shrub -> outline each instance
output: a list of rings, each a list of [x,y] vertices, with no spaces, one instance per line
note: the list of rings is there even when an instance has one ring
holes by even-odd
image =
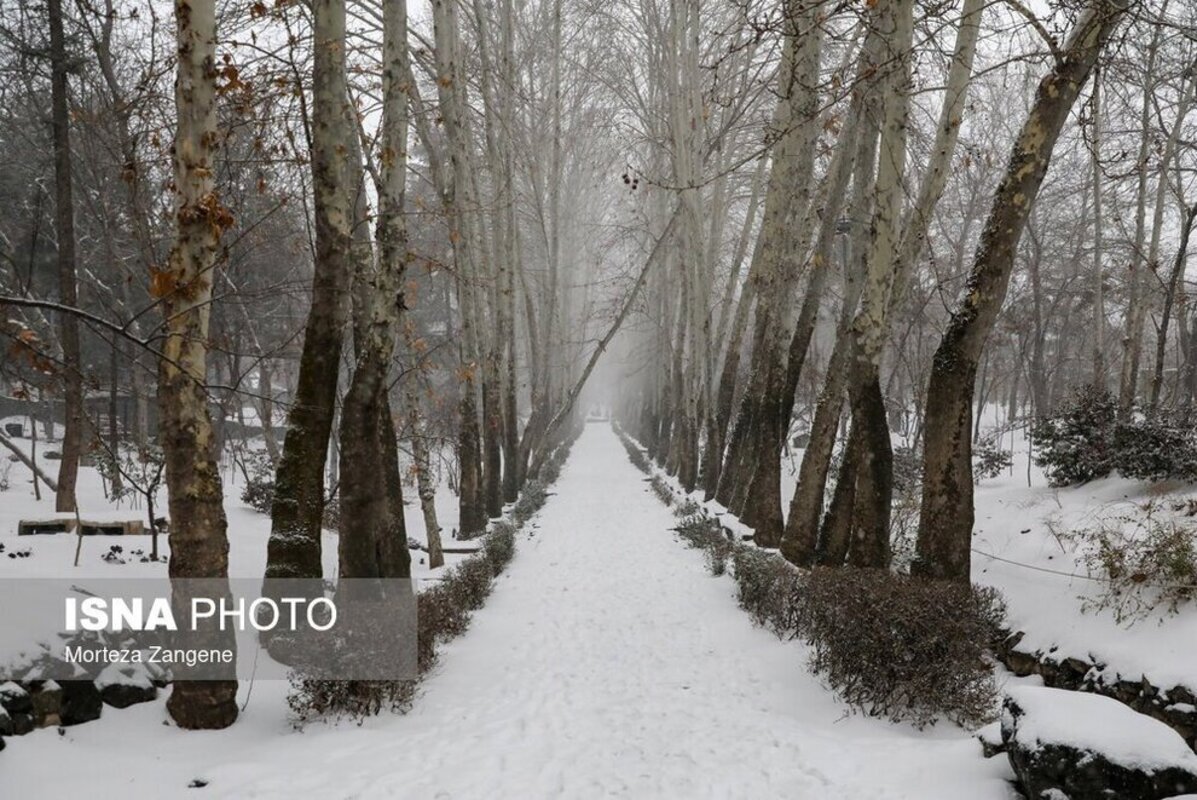
[[[816,568],[804,582],[797,607],[797,626],[800,637],[812,645],[811,666],[844,701],[872,716],[880,716],[924,727],[934,723],[941,715],[969,728],[990,721],[995,710],[996,688],[985,653],[998,636],[1004,614],[1004,606],[995,590],[913,578],[883,570]]]
[[[1120,422],[1114,427],[1113,444],[1115,455],[1115,467],[1122,476],[1143,480],[1156,481],[1171,478],[1192,481],[1197,478],[1197,440],[1192,427],[1169,420],[1163,416],[1149,419]]]
[[[436,663],[436,647],[439,643],[450,640],[462,634],[468,629],[470,618],[469,610],[456,601],[451,587],[442,582],[421,591],[417,597],[418,631],[418,661],[420,672],[424,673]]]
[[[652,470],[647,456],[637,443],[627,434],[620,428],[616,426],[615,431],[625,449],[632,464],[640,471],[647,474]]]
[[[1010,468],[1013,463],[1011,451],[1002,449],[998,445],[997,438],[993,436],[988,436],[981,439],[973,448],[973,475],[975,483],[980,483],[981,480],[1000,476],[1002,472]]]
[[[891,567],[898,572],[908,572],[916,556],[917,533],[921,508],[921,493],[917,491],[894,492],[892,501],[890,525],[891,545]]]
[[[275,491],[274,470],[267,454],[261,451],[249,451],[244,453],[240,466],[246,482],[241,495],[241,500],[259,513],[270,514]]]
[[[241,494],[242,501],[255,510],[261,513],[270,514],[274,496],[275,488],[273,479],[259,479],[251,478],[246,483]]]
[[[1116,404],[1111,394],[1104,389],[1090,385],[1076,388],[1053,415],[1036,419],[1030,430],[1030,439],[1037,452],[1035,458],[1037,464],[1043,467],[1051,485],[1057,486],[1081,483],[1106,476],[1114,468],[1113,429],[1116,416]]]
[[[893,485],[895,493],[903,493],[916,491],[922,486],[922,474],[923,458],[921,450],[908,447],[899,446],[893,448]]]
[[[659,475],[653,475],[650,481],[650,485],[655,495],[667,506],[672,506],[674,502],[674,494],[672,488],[664,478]]]
[[[1075,391],[1054,415],[1036,420],[1030,431],[1031,441],[1038,450],[1035,461],[1044,467],[1050,483],[1057,486],[1081,483],[1106,476],[1115,469],[1125,477],[1154,481],[1170,478],[1191,481],[1197,480],[1197,430],[1184,420],[1156,414],[1149,418],[1127,417],[1118,421],[1115,401],[1107,390],[1083,386]]]
[[[683,518],[675,530],[681,539],[691,547],[703,550],[708,570],[715,576],[725,574],[727,561],[733,551],[733,545],[724,533],[717,521],[698,511]]]
[[[349,681],[335,681],[313,678],[293,671],[289,678],[291,687],[286,699],[297,727],[318,718],[350,718],[361,724],[366,717],[376,715],[385,710],[405,714],[415,697],[416,681],[353,680]]]
[[[1077,544],[1081,551],[1081,559],[1090,575],[1104,580],[1100,594],[1085,596],[1085,610],[1110,609],[1119,623],[1147,617],[1158,611],[1174,614],[1197,594],[1197,529],[1192,522],[1169,514],[1158,502],[1147,502],[1128,513],[1101,520],[1092,527],[1068,532],[1061,537]],[[1182,503],[1177,510],[1188,516],[1188,506]]]
[[[680,520],[676,532],[687,545],[704,550],[711,573],[723,574],[730,559],[739,605],[759,624],[782,639],[800,638],[811,645],[811,666],[846,703],[866,713],[924,727],[944,716],[962,725],[976,727],[992,718],[996,707],[996,689],[986,652],[1000,637],[1005,607],[996,590],[921,580],[883,570],[817,568],[812,572],[800,571],[777,554],[728,540],[717,521],[708,517],[699,505],[687,499],[674,510]],[[913,546],[913,531],[917,518],[921,463],[916,451],[895,449],[895,508],[911,536],[899,531],[895,534]],[[674,496],[661,476],[653,476],[651,487],[668,506]]]
[[[514,551],[514,527],[501,523],[487,538],[479,552],[450,570],[440,582],[417,594],[417,662],[419,674],[424,674],[436,664],[438,645],[464,633],[468,629],[471,612],[480,608],[492,590],[494,578],[510,560]],[[359,721],[386,710],[403,714],[409,709],[415,693],[416,681],[335,681],[310,676],[297,669],[289,674],[290,688],[287,701],[297,727],[318,718],[331,719],[346,717]]]
[[[497,577],[510,562],[514,556],[516,527],[508,521],[500,521],[495,524],[485,540],[481,551],[483,558],[492,570],[492,574]]]
[[[548,494],[546,485],[538,480],[528,480],[511,511],[511,517],[515,524],[521,526],[527,522],[546,502]]]
[[[464,560],[452,570],[452,579],[445,582],[454,596],[454,601],[467,610],[472,611],[481,608],[490,592],[494,573],[486,558],[476,556]]]
[[[737,585],[737,597],[740,607],[747,611],[755,622],[785,640],[797,635],[797,606],[802,587],[802,574],[780,556],[749,546],[735,547],[732,556],[733,575]]]
[[[562,463],[555,455],[561,450],[556,450],[553,455],[548,458],[541,468],[537,478],[542,484],[550,484],[555,482],[559,476]]]

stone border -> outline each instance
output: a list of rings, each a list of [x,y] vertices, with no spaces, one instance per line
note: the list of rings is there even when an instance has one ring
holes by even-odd
[[[1126,679],[1090,654],[1082,658],[1061,653],[1054,647],[1046,651],[1028,652],[1017,648],[1026,632],[1016,631],[1010,633],[994,647],[995,657],[1019,678],[1038,674],[1048,687],[1099,694],[1119,701],[1136,711],[1152,717],[1168,725],[1179,733],[1191,748],[1197,751],[1197,692],[1183,685],[1164,688],[1156,686],[1143,674],[1136,680]]]

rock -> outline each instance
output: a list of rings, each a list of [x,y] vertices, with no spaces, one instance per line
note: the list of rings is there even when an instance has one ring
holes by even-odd
[[[1022,686],[1008,689],[1003,704],[1001,736],[1008,757],[1022,789],[1029,798],[1066,798],[1072,800],[1158,800],[1197,791],[1197,757],[1174,730],[1154,719],[1131,710],[1115,700],[1101,695],[1040,687]]]
[[[0,737],[0,751],[4,750],[6,746],[4,739],[1,735]]]
[[[1020,677],[1026,677],[1036,673],[1039,665],[1036,654],[1012,649],[1008,653],[1006,659],[1006,665],[1014,674]]]
[[[1121,702],[1129,705],[1137,702],[1141,691],[1141,683],[1123,680],[1119,680],[1113,687],[1113,696]]]
[[[8,681],[0,685],[0,706],[11,714],[26,714],[32,712],[32,702],[29,692],[13,681]]]
[[[1090,663],[1074,657],[1066,657],[1061,663],[1061,672],[1067,676],[1065,679],[1070,687],[1079,687],[1085,682],[1089,675],[1092,666]]]
[[[1000,723],[994,722],[983,727],[977,731],[975,738],[980,742],[982,749],[982,753],[985,758],[991,758],[1003,753],[1005,753],[1005,745],[1001,736],[1001,728]]]
[[[157,688],[150,674],[143,665],[114,663],[109,665],[100,673],[95,682],[104,703],[115,708],[125,708],[135,704],[152,701],[157,697]]]
[[[56,681],[48,680],[41,685],[40,689],[32,694],[32,713],[35,723],[38,727],[46,727],[59,724],[61,719],[63,696],[63,689]]]
[[[8,735],[9,736],[14,735],[14,725],[12,717],[1,705],[0,707],[0,736]]]
[[[28,713],[15,713],[11,715],[12,719],[13,735],[21,736],[29,733],[36,728],[32,714]]]
[[[1177,702],[1163,708],[1162,713],[1168,723],[1184,735],[1179,729],[1183,728],[1192,731],[1197,731],[1197,707],[1192,704]]]
[[[63,697],[61,724],[68,726],[80,724],[100,718],[103,704],[99,691],[91,680],[62,681]]]
[[[153,701],[157,697],[158,689],[152,682],[147,687],[136,684],[127,684],[115,683],[107,686],[100,692],[103,703],[118,709],[122,709],[140,703]]]
[[[1066,674],[1062,671],[1060,663],[1053,656],[1043,656],[1040,660],[1036,671],[1043,679],[1046,686],[1053,687],[1061,687],[1061,678],[1066,678]]]

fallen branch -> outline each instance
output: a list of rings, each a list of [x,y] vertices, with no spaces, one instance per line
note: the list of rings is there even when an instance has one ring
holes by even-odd
[[[6,447],[14,453],[22,463],[29,467],[36,477],[41,479],[48,487],[51,491],[56,493],[58,489],[57,483],[53,480],[8,437],[4,434],[0,432],[0,443]]]

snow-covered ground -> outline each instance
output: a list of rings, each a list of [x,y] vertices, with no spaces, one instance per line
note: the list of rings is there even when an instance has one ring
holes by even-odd
[[[1103,582],[1091,579],[1075,543],[1058,534],[1099,524],[1119,524],[1123,518],[1142,519],[1144,504],[1158,502],[1161,514],[1172,514],[1170,506],[1197,496],[1194,487],[1131,481],[1115,476],[1077,487],[1051,489],[1040,478],[1028,489],[1025,474],[988,481],[978,490],[973,561],[973,581],[999,588],[1007,599],[1009,627],[1026,633],[1018,648],[1028,651],[1045,650],[1058,646],[1062,655],[1088,657],[1107,665],[1106,674],[1134,681],[1146,676],[1153,685],[1166,688],[1179,684],[1197,688],[1197,610],[1190,604],[1171,615],[1162,609],[1147,617],[1118,621],[1111,609],[1099,610],[1085,605],[1105,592]]]
[[[1053,489],[1029,456],[1025,428],[1007,426],[1004,409],[991,405],[986,408],[982,431],[1001,432],[998,446],[1012,452],[1012,466],[998,477],[982,480],[976,490],[972,567],[973,583],[997,587],[1006,598],[1010,628],[1026,633],[1018,648],[1030,652],[1057,648],[1060,656],[1090,657],[1106,666],[1105,678],[1136,681],[1145,676],[1153,686],[1168,688],[1181,684],[1197,691],[1197,607],[1186,605],[1177,614],[1157,613],[1143,618],[1118,620],[1110,609],[1097,610],[1092,602],[1104,592],[1104,584],[1089,575],[1077,544],[1060,535],[1079,529],[1143,518],[1144,506],[1152,503],[1158,515],[1171,515],[1197,531],[1197,519],[1171,510],[1197,498],[1197,486],[1169,482],[1153,483],[1126,479],[1116,475],[1079,486]],[[782,464],[783,499],[792,495],[803,450],[793,449]],[[895,446],[907,444],[895,434]]]
[[[168,727],[162,701],[104,714],[103,720],[59,732],[50,728],[10,741],[0,771],[0,797],[46,796],[115,798],[223,797],[244,798],[444,798],[653,797],[1004,800],[1011,797],[1005,760],[982,760],[979,745],[964,732],[946,725],[924,733],[847,713],[805,670],[805,649],[755,628],[735,603],[731,580],[707,575],[700,555],[681,546],[669,532],[675,519],[648,491],[607,425],[591,424],[577,444],[544,511],[520,538],[517,556],[465,636],[448,645],[410,714],[369,719],[363,726],[318,724],[292,732],[279,683],[241,686],[246,709],[236,726],[224,732],[184,732]],[[208,783],[203,790],[186,788],[196,778]]]

